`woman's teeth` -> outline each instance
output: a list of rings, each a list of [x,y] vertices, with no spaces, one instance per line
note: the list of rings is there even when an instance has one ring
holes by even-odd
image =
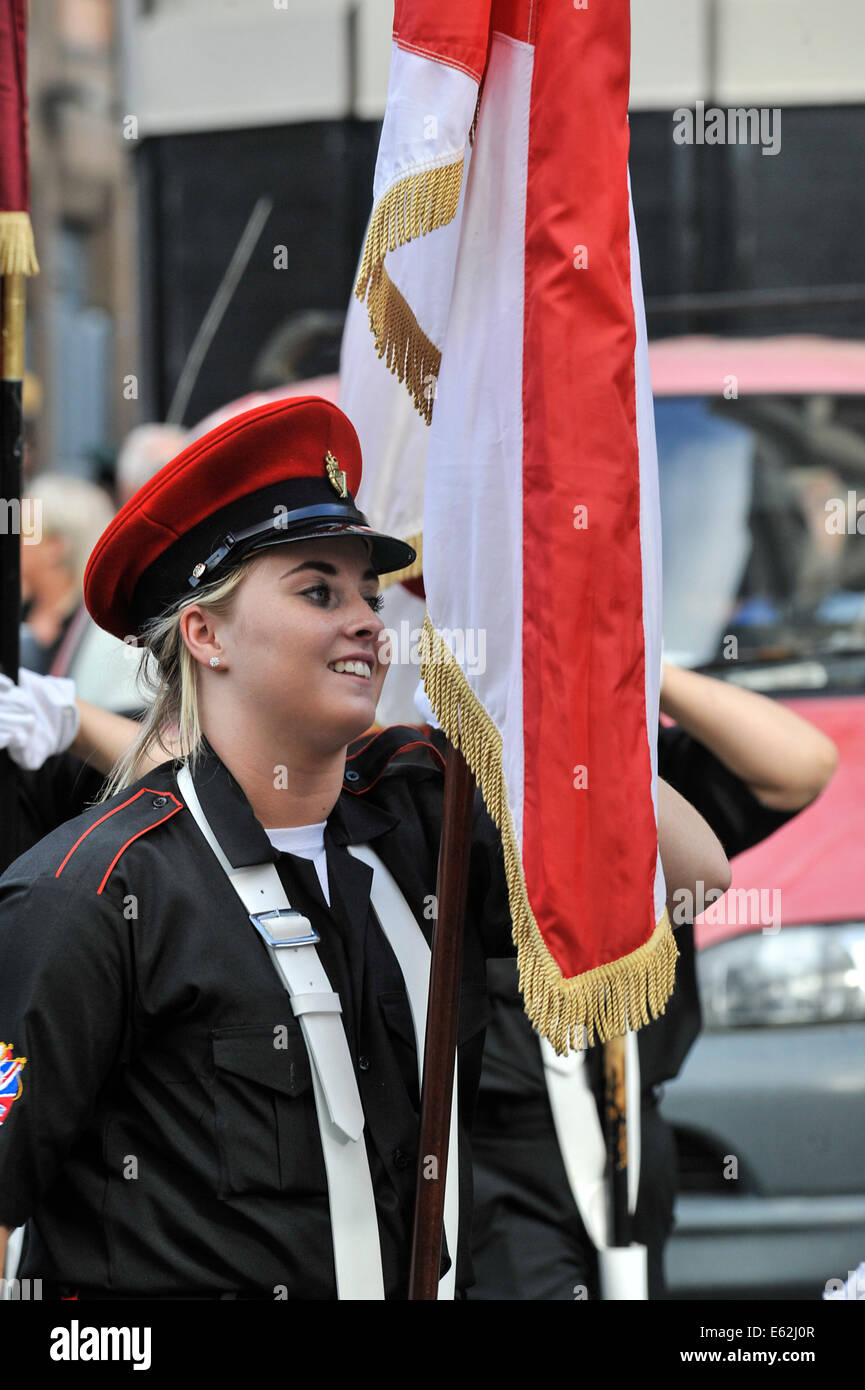
[[[356,661],[339,661],[330,664],[330,668],[338,673],[346,673],[353,674],[364,677],[367,679],[371,679],[371,670],[369,666],[364,663]]]

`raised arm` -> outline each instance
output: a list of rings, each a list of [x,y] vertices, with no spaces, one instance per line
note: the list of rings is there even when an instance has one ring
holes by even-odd
[[[776,811],[794,811],[803,808],[824,789],[837,767],[838,753],[833,742],[814,726],[775,701],[731,683],[665,664],[660,703],[661,710],[713,753],[730,771],[743,780],[760,803]]]
[[[681,892],[686,889],[693,902],[697,896],[697,885],[702,883],[704,892],[715,890],[725,893],[731,884],[730,866],[721,844],[702,816],[677,792],[660,778],[658,784],[658,841],[667,889],[667,906],[672,919],[673,907],[682,901]]]

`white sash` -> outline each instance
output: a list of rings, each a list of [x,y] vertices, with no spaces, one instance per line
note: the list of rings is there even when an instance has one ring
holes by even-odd
[[[559,1057],[548,1040],[540,1038],[544,1075],[558,1142],[572,1194],[590,1238],[599,1250],[609,1243],[609,1197],[606,1179],[606,1148],[600,1119],[585,1067],[586,1051],[574,1051]],[[640,1078],[637,1036],[630,1030],[626,1035],[626,1108],[628,1131],[628,1207],[632,1215],[636,1208],[640,1169]]]
[[[419,1075],[419,1092],[422,1088],[424,1051],[431,954],[425,938],[391,873],[368,845],[347,846],[350,853],[367,864],[373,871],[371,898],[377,917],[399,963],[405,980],[415,1035]],[[438,1300],[454,1298],[458,1243],[459,1211],[458,1123],[457,1103],[458,1089],[458,1061],[455,1056],[447,1164],[445,1178],[444,1230],[452,1263],[448,1272],[439,1282]]]
[[[608,1244],[611,1231],[610,1190],[606,1175],[606,1153],[602,1127],[586,1072],[584,1052],[572,1052],[561,1058],[544,1038],[540,1039],[546,1086],[558,1142],[571,1192],[587,1232],[598,1251],[601,1294],[603,1300],[647,1300],[647,1248],[634,1242],[628,1247],[613,1247]],[[632,1215],[636,1208],[640,1169],[640,1082],[638,1042],[635,1032],[626,1033],[626,1108],[628,1131],[628,1208]]]
[[[178,786],[190,811],[264,941],[290,997],[293,1013],[298,1017],[312,1065],[313,1089],[326,1170],[338,1298],[342,1300],[382,1300],[384,1295],[377,1215],[363,1131],[364,1117],[341,1014],[340,998],[333,990],[314,948],[319,938],[308,919],[291,909],[275,865],[271,862],[235,870],[223,852],[203,812],[186,765],[178,772]],[[431,952],[393,877],[367,845],[348,849],[373,868],[372,904],[406,981],[421,1066]],[[445,1227],[453,1265],[442,1284],[450,1287],[438,1296],[452,1299],[455,1274],[458,1202],[455,1088],[452,1106],[452,1142],[448,1159]]]

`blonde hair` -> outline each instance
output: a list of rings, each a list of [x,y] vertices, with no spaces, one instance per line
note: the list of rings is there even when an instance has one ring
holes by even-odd
[[[226,576],[181,600],[166,612],[146,624],[141,633],[140,643],[145,653],[139,669],[138,686],[148,708],[136,738],[112,771],[98,799],[104,801],[130,785],[142,775],[142,763],[152,751],[161,748],[168,758],[177,757],[188,759],[193,769],[199,756],[202,733],[199,720],[198,699],[198,666],[182,637],[180,623],[183,612],[195,603],[204,606],[215,616],[223,616],[230,610],[237,590],[253,561],[259,557],[255,554],[245,558]],[[171,748],[163,740],[173,734]]]

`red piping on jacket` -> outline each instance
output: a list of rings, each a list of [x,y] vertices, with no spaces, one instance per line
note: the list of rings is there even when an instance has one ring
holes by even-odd
[[[410,749],[420,747],[432,752],[439,761],[443,771],[445,767],[445,761],[438,749],[432,743],[420,739],[402,745],[391,754],[375,778],[366,786],[355,791],[349,787],[343,788],[355,795],[362,795],[376,785],[395,756]],[[358,753],[366,751],[374,740],[388,730],[382,730],[380,734],[376,734]],[[356,757],[357,753],[350,756]]]
[[[108,811],[87,828],[69,850],[55,873],[55,877],[59,877],[74,852],[83,841],[97,826],[117,812],[131,804],[142,795],[147,794],[164,796],[175,803],[167,815],[140,830],[124,844],[114,857],[99,886],[97,893],[101,894],[111,872],[126,848],[141,835],[154,828],[185,807],[171,792],[164,792],[158,789],[144,787],[126,801]]]

